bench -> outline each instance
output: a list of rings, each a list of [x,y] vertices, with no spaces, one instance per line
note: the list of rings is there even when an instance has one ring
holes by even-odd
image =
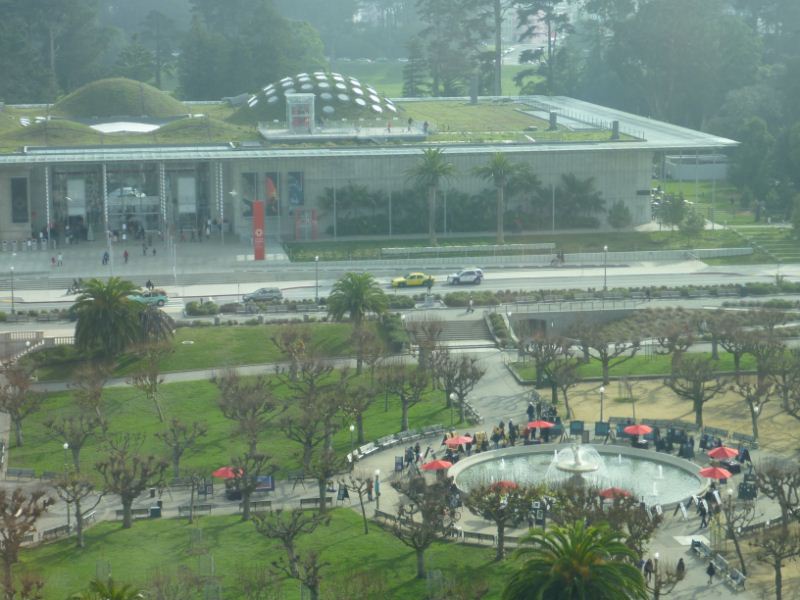
[[[387,448],[396,445],[398,442],[394,435],[389,435],[378,439],[375,445],[381,448]]]
[[[710,435],[718,437],[723,439],[728,437],[728,430],[709,426],[705,426],[703,429],[703,432]]]
[[[257,512],[272,511],[272,500],[251,500],[249,504],[251,512]],[[239,512],[243,512],[243,503],[239,503]]]
[[[378,448],[375,443],[370,442],[358,448],[357,451],[359,456],[364,457],[378,450]]]
[[[308,506],[314,506],[318,507],[320,503],[320,497],[312,497],[310,498],[300,498],[300,507],[302,508]],[[326,505],[331,506],[333,499],[330,495],[325,498]]]
[[[751,435],[734,432],[731,437],[734,440],[740,443],[748,445],[750,449],[758,449],[758,442],[753,435]]]
[[[193,514],[197,514],[201,513],[206,514],[210,514],[212,510],[212,504],[196,504],[193,508]],[[188,516],[191,511],[191,505],[183,505],[178,507],[178,512],[179,516]]]
[[[725,574],[730,573],[730,567],[727,560],[719,554],[715,554],[713,557],[713,562],[717,568],[718,572]]]
[[[379,510],[375,510],[374,515],[374,519],[380,519],[385,521],[394,523],[396,520],[396,516]]]
[[[66,525],[62,525],[54,528],[48,529],[43,531],[41,535],[41,541],[48,541],[56,539],[65,535],[69,535],[70,531],[70,527]]]
[[[22,540],[23,543],[33,543],[35,540],[35,534],[34,532],[30,532],[23,535]]]
[[[50,471],[44,471],[39,479],[47,481],[52,481],[59,477],[59,473],[54,472]]]
[[[712,555],[712,549],[703,542],[699,540],[691,540],[691,550],[696,553],[699,557],[704,558],[710,558]]]
[[[437,424],[425,428],[422,432],[422,435],[425,437],[441,434],[445,431],[445,427],[441,424]]]
[[[96,511],[91,511],[83,516],[83,523],[86,524],[91,524],[96,522],[97,518],[97,516]]]
[[[35,470],[26,468],[8,468],[6,471],[6,478],[13,477],[17,479],[28,478],[35,478]]]
[[[746,576],[736,569],[731,569],[728,573],[725,579],[725,583],[727,584],[736,591],[745,589]]]
[[[480,542],[488,542],[494,545],[495,543],[495,537],[493,534],[489,534],[477,532],[464,531],[462,535],[463,542],[467,542],[469,540]]]
[[[149,518],[150,514],[150,508],[131,508],[131,516],[133,520],[144,518]],[[124,509],[116,509],[115,512],[115,518],[120,519],[124,518]]]

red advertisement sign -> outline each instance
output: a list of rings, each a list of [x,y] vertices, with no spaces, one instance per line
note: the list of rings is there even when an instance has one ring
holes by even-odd
[[[252,201],[253,247],[255,260],[265,260],[265,219],[264,217],[265,211],[264,201]]]

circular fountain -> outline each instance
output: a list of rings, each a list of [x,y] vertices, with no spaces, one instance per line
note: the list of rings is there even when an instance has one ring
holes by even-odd
[[[450,469],[449,474],[455,478],[456,485],[464,491],[478,485],[489,484],[503,480],[510,480],[522,485],[546,484],[553,487],[569,483],[601,488],[616,487],[624,489],[649,504],[675,504],[703,491],[708,482],[697,475],[697,465],[671,455],[621,446],[599,446],[584,444],[558,444],[556,445],[520,446],[476,454],[461,460]]]

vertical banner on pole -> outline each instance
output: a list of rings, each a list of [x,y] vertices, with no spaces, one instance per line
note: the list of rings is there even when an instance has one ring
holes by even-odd
[[[264,212],[265,208],[263,201],[252,201],[252,216],[253,238],[254,260],[265,260]]]

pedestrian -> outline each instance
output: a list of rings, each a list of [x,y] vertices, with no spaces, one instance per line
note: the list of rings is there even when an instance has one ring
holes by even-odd
[[[528,406],[526,412],[528,417],[528,421],[533,421],[533,419],[535,412],[535,408],[532,402],[529,401]]]
[[[427,289],[428,293],[429,294],[430,294],[432,287],[433,283],[433,279],[434,278],[430,277],[426,280],[425,285]]]
[[[57,266],[63,266],[63,255],[60,251],[57,256]]]
[[[102,265],[106,265],[108,264],[110,260],[110,256],[108,251],[104,251],[103,255],[102,256]]]
[[[143,243],[142,246],[142,254],[143,256],[147,256],[147,249],[148,247],[146,243]]]
[[[676,569],[676,575],[679,581],[680,580],[684,579],[685,575],[686,569],[685,563],[683,558],[680,558],[677,564]]]
[[[705,500],[701,500],[698,504],[698,511],[701,517],[701,521],[700,526],[701,529],[707,527],[708,521],[707,522],[708,517],[708,513],[707,506]]]
[[[373,498],[373,482],[372,478],[368,478],[367,480],[366,489],[368,497],[368,501],[372,502]]]
[[[706,574],[709,576],[708,585],[711,585],[713,582],[713,578],[716,573],[716,569],[714,565],[713,561],[709,561],[709,562],[708,566],[706,570]]]
[[[148,279],[145,286],[148,290],[152,291],[154,286],[153,285],[152,281],[149,279]]]
[[[654,569],[654,564],[652,560],[648,558],[644,565],[644,572],[646,580],[648,583],[652,580]]]
[[[474,303],[473,298],[470,298],[468,303],[468,307],[467,312],[469,313],[473,313],[474,311]]]
[[[127,248],[123,253],[123,259],[125,264],[128,264],[129,254],[127,250]]]
[[[154,246],[152,249],[152,256],[155,257],[157,253],[156,249]]]
[[[57,257],[53,256],[51,258],[51,266],[54,267],[56,266],[56,258]]]

